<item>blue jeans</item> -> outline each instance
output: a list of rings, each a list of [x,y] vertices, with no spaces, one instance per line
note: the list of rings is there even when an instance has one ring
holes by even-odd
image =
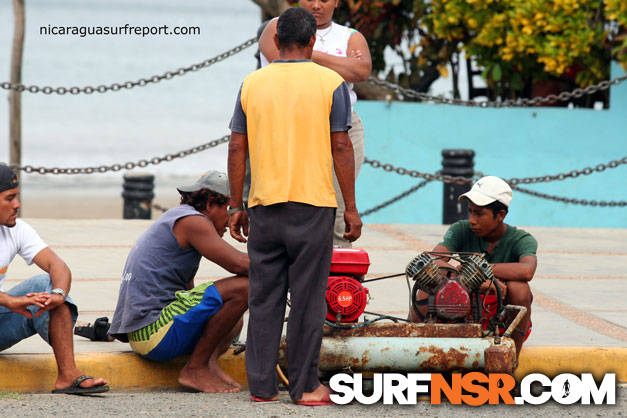
[[[0,306],[0,352],[27,338],[38,333],[49,344],[49,312],[44,312],[41,316],[37,317],[35,315],[39,308],[33,305],[26,308],[31,312],[33,319],[27,318],[23,315],[12,312],[6,307]],[[15,286],[6,292],[8,294],[12,296],[23,296],[28,293],[43,292],[49,292],[52,288],[52,284],[48,274],[41,274],[33,277]],[[78,316],[77,305],[68,297],[66,300],[71,312],[73,323],[75,323]]]

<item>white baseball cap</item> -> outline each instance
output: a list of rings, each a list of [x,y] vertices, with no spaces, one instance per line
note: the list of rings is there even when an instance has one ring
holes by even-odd
[[[478,180],[472,187],[470,191],[459,196],[459,201],[466,197],[475,204],[479,206],[485,206],[496,201],[503,203],[507,207],[509,207],[513,197],[511,188],[505,181],[500,178],[493,176],[485,176]]]

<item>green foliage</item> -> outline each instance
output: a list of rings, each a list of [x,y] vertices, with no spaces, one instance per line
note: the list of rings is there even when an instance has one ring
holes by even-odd
[[[402,57],[405,69],[399,80],[416,89],[421,80],[431,83],[435,74],[446,75],[445,64],[456,62],[456,57],[463,51],[485,69],[483,75],[491,88],[509,96],[520,95],[527,82],[551,78],[561,78],[583,87],[608,78],[609,61],[614,58],[627,69],[627,0],[341,0],[335,17],[338,22],[350,24],[364,34],[370,45],[373,58],[373,70],[378,71],[385,69],[384,50],[389,47]],[[423,82],[420,90],[425,91]]]

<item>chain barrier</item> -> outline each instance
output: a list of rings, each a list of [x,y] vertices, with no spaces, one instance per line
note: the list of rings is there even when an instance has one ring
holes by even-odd
[[[627,206],[627,201],[603,201],[569,198],[551,195],[525,189],[518,186],[512,186],[512,189],[537,197],[556,201],[566,203],[597,207],[623,207]],[[421,182],[398,195],[378,205],[359,213],[359,216],[362,218],[379,211],[407,197],[427,185],[432,180],[425,180]],[[161,212],[165,212],[169,209],[162,206],[156,203],[152,203],[152,208]],[[479,172],[475,172],[475,177],[480,177],[483,175]]]
[[[225,143],[229,142],[230,135],[226,135],[218,139],[172,154],[167,154],[163,156],[158,156],[148,159],[144,159],[134,162],[127,162],[122,164],[118,163],[110,165],[105,165],[86,167],[77,167],[67,168],[53,167],[49,168],[45,167],[34,167],[30,165],[22,166],[11,166],[12,169],[19,170],[29,173],[34,173],[43,175],[48,174],[56,174],[54,175],[64,174],[71,175],[82,174],[105,173],[110,171],[115,172],[119,171],[123,169],[130,170],[139,167],[145,167],[149,165],[157,165],[165,161],[171,161],[175,159],[181,158],[212,148]]]
[[[244,50],[257,42],[256,37],[248,40],[237,46],[214,57],[195,64],[172,71],[168,71],[162,74],[140,79],[135,81],[129,81],[107,85],[90,86],[80,87],[75,86],[71,87],[56,87],[46,86],[42,87],[34,85],[27,86],[23,84],[13,84],[9,82],[4,82],[0,83],[0,88],[7,90],[14,90],[19,92],[42,93],[48,95],[53,93],[63,95],[69,93],[73,95],[83,94],[104,93],[110,91],[118,91],[124,89],[130,89],[138,86],[142,87],[152,83],[157,83],[163,80],[169,80],[177,76],[182,76],[190,72],[194,72],[210,66],[226,59]]]
[[[547,175],[535,177],[516,178],[506,179],[509,184],[514,186],[520,184],[531,184],[555,181],[561,181],[570,178],[576,178],[582,175],[589,175],[595,173],[602,172],[609,168],[615,168],[621,165],[627,164],[627,156],[619,160],[613,160],[607,163],[597,164],[594,168],[590,167],[586,167],[580,170],[573,170],[567,173],[561,173],[553,175]],[[472,178],[457,176],[443,175],[438,173],[434,174],[420,172],[416,170],[411,170],[401,167],[397,167],[388,163],[383,163],[377,160],[373,160],[366,158],[363,164],[368,164],[375,168],[380,168],[387,172],[394,172],[400,175],[407,175],[414,178],[422,178],[428,180],[434,180],[441,181],[445,183],[468,184],[472,183]]]
[[[526,184],[544,183],[554,181],[562,181],[568,178],[576,178],[582,175],[587,176],[594,173],[599,173],[604,171],[609,168],[615,168],[621,165],[627,164],[627,156],[619,160],[613,160],[607,163],[603,163],[597,164],[594,168],[590,167],[586,167],[580,170],[573,170],[567,173],[561,173],[554,175],[548,175],[535,177],[517,178],[513,178],[506,181],[511,185]]]
[[[602,201],[582,199],[570,198],[551,195],[530,190],[516,186],[512,186],[512,189],[537,197],[565,203],[575,204],[580,205],[598,207],[596,206],[605,207],[623,207],[627,206],[627,201]]]
[[[432,181],[430,180],[425,180],[396,196],[380,204],[362,212],[358,214],[362,218],[380,210],[395,203],[400,200],[412,194]]]
[[[598,172],[602,172],[609,168],[615,168],[623,164],[627,164],[627,157],[624,157],[620,160],[613,160],[605,164],[598,164],[594,168],[588,167],[581,170],[573,170],[567,173],[560,173],[556,175],[550,175],[535,177],[517,178],[513,178],[506,180],[513,189],[533,196],[565,203],[597,207],[623,207],[627,206],[627,201],[602,201],[562,197],[533,191],[517,186],[519,184],[528,184],[564,180],[567,178],[575,178],[581,175],[588,175]],[[401,167],[396,167],[390,164],[383,164],[379,161],[366,158],[364,163],[370,165],[374,168],[381,168],[387,172],[394,172],[400,175],[408,175],[414,178],[424,178],[424,181],[395,197],[360,214],[360,216],[366,216],[383,208],[411,194],[431,181],[437,180],[446,183],[467,184],[471,184],[475,178],[484,176],[484,174],[476,171],[473,178],[458,177],[439,174],[423,173],[415,170],[411,170]]]
[[[605,80],[595,85],[588,86],[584,88],[577,88],[570,92],[562,92],[558,94],[551,94],[543,97],[510,99],[499,101],[484,101],[478,102],[459,99],[434,96],[416,90],[404,88],[397,84],[376,78],[371,76],[367,81],[373,84],[389,89],[402,96],[443,104],[467,106],[485,108],[492,107],[496,108],[507,107],[526,107],[558,101],[567,101],[573,98],[578,98],[608,89],[612,86],[627,80],[627,75],[610,80]],[[224,60],[244,50],[257,42],[258,38],[254,37],[214,57],[195,64],[180,68],[174,71],[168,71],[162,74],[136,80],[119,83],[113,83],[109,85],[60,87],[15,84],[8,82],[0,82],[0,88],[7,90],[14,90],[19,92],[42,93],[48,95],[55,93],[61,95],[69,93],[73,95],[84,94],[102,93],[132,88],[171,79],[177,76],[182,76],[190,72],[194,72]]]
[[[411,170],[401,167],[395,167],[394,165],[387,163],[383,163],[377,160],[372,160],[366,157],[363,164],[371,165],[374,169],[380,168],[387,172],[394,172],[400,175],[407,175],[413,178],[422,178],[429,181],[441,181],[446,183],[467,184],[471,184],[474,180],[471,178],[456,176],[444,175],[439,173],[433,174],[420,172],[416,170]]]
[[[620,84],[627,79],[627,75],[610,80],[606,80],[594,85],[588,86],[584,88],[577,88],[570,92],[562,92],[558,94],[551,94],[543,97],[510,99],[499,101],[484,101],[478,102],[452,98],[447,98],[434,96],[411,89],[404,88],[397,84],[387,81],[378,79],[371,76],[367,81],[371,83],[391,90],[397,94],[406,97],[419,99],[421,101],[432,102],[440,104],[456,105],[485,108],[522,107],[535,106],[550,103],[556,101],[567,101],[573,98],[579,98],[585,95],[590,95],[599,91],[608,90],[611,86]]]

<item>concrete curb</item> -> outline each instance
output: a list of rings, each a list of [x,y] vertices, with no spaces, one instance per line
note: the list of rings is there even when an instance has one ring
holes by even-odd
[[[187,359],[184,357],[165,363],[156,363],[143,359],[131,352],[90,352],[76,354],[76,361],[79,369],[90,375],[106,378],[113,390],[122,391],[180,388],[176,377]],[[598,379],[605,373],[616,373],[617,382],[627,382],[627,348],[617,347],[527,347],[522,351],[516,377],[521,378],[530,373],[537,372],[550,376],[565,372],[576,374],[591,373]],[[13,354],[0,356],[0,390],[24,392],[48,392],[53,388],[56,377],[56,363],[52,354]],[[220,366],[246,388],[245,358],[244,353],[236,355],[230,350],[219,359]]]
[[[627,348],[623,347],[561,347],[535,346],[523,348],[520,355],[519,366],[515,373],[516,378],[519,379],[529,374],[537,372],[551,377],[561,373],[569,372],[578,375],[582,373],[592,373],[595,379],[601,379],[605,373],[616,373],[616,382],[627,382]]]
[[[104,377],[113,390],[144,390],[174,388],[183,388],[177,381],[180,371],[188,357],[181,357],[167,363],[158,363],[147,360],[131,352],[88,352],[75,354],[77,367],[86,374],[96,377]],[[23,392],[49,392],[53,389],[56,378],[57,368],[53,354],[12,354],[10,355],[0,355],[0,390]],[[235,355],[231,349],[219,359],[220,366],[241,384],[247,386],[244,354]]]

